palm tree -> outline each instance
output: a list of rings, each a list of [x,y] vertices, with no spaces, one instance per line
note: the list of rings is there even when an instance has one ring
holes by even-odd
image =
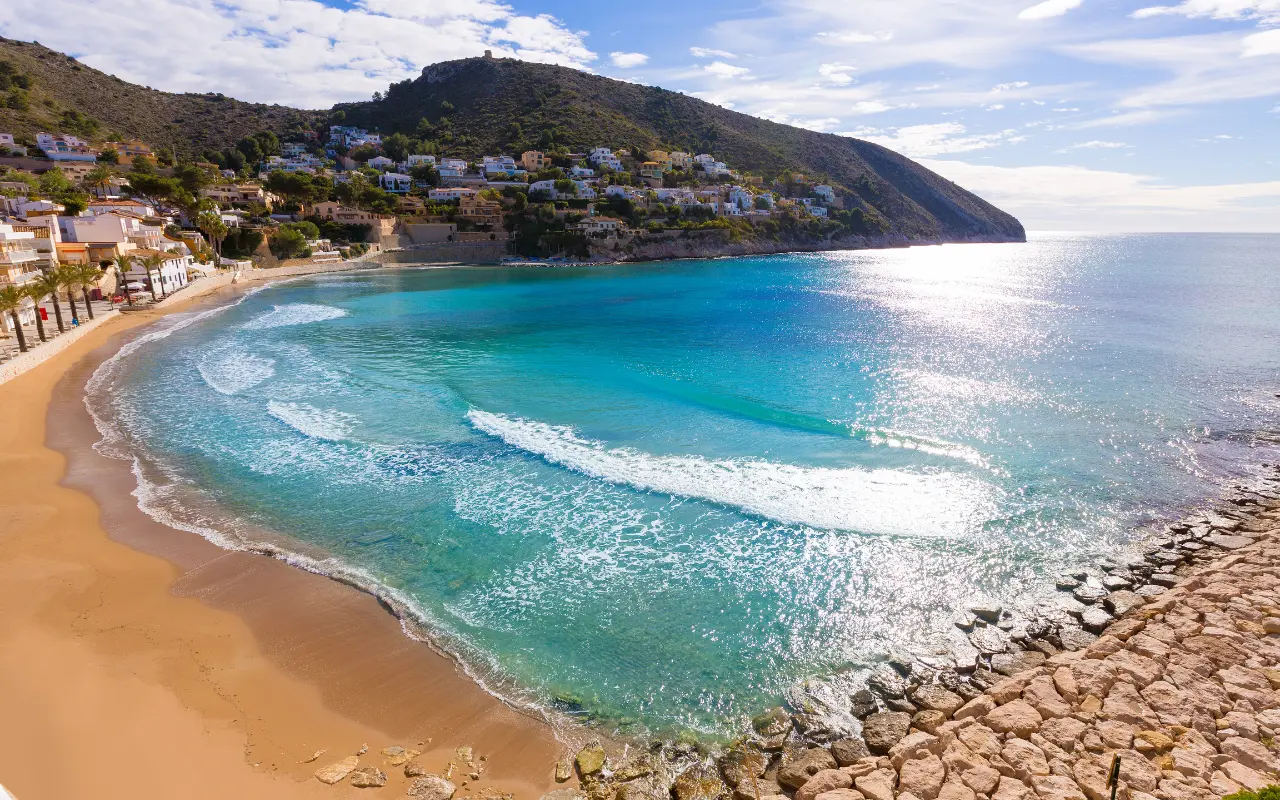
[[[22,289],[13,285],[0,286],[0,314],[6,313],[10,314],[19,345],[20,352],[25,353],[28,349],[18,313],[18,310],[26,296]]]
[[[164,299],[167,295],[164,291],[163,282],[163,259],[158,255],[152,254],[141,260],[146,270],[149,284],[154,301],[155,299],[155,288],[156,282],[152,277],[153,270],[159,273],[161,278],[159,282],[161,289],[160,299]]]
[[[58,287],[65,290],[67,294],[67,299],[71,312],[72,324],[78,326],[79,319],[73,291],[80,285],[75,265],[63,263],[53,273],[58,283]]]
[[[31,281],[23,287],[24,294],[34,302],[34,313],[37,330],[41,342],[46,342],[47,338],[41,314],[40,304],[48,293],[44,289],[39,281]]]
[[[59,333],[66,332],[58,297],[58,293],[60,286],[56,274],[50,271],[44,273],[33,281],[32,285],[40,289],[42,296],[47,296],[51,298]]]
[[[118,279],[125,294],[129,307],[134,306],[132,295],[128,286],[128,274],[132,267],[131,261],[128,256],[121,254],[115,258],[115,263]]]
[[[96,287],[102,276],[102,271],[97,265],[90,263],[75,266],[75,271],[79,280],[82,297],[90,321],[94,319],[94,315],[89,294],[90,287]]]

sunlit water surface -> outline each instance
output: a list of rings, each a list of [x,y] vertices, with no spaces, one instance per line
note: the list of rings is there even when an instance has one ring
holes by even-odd
[[[486,683],[515,700],[569,709],[625,730],[732,732],[746,715],[783,696],[805,678],[862,669],[888,651],[930,652],[950,641],[954,613],[977,596],[1023,606],[1051,596],[1053,576],[1137,540],[1135,526],[1209,498],[1227,477],[1263,459],[1257,433],[1277,429],[1280,358],[1280,236],[1054,236],[1019,245],[977,245],[584,268],[404,270],[311,278],[272,286],[219,313],[173,318],[100,372],[90,399],[115,454],[141,454],[142,501],[151,512],[228,541],[276,532],[317,558],[358,569],[398,593]]]

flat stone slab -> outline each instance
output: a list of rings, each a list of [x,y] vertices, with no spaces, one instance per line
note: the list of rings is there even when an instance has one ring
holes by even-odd
[[[1253,543],[1255,541],[1250,538],[1236,535],[1215,533],[1207,537],[1204,541],[1210,544],[1229,550],[1237,550]]]

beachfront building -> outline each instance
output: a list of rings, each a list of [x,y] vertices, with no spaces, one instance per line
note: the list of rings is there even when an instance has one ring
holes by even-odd
[[[113,212],[99,214],[87,213],[77,216],[60,216],[58,220],[64,242],[87,243],[128,243],[133,247],[148,249],[162,249],[165,236],[161,225],[147,223],[135,216]]]
[[[550,166],[550,160],[542,151],[527,151],[522,153],[520,162],[522,167],[530,173],[538,172],[543,170]]]
[[[145,287],[154,287],[157,296],[162,297],[186,286],[189,280],[188,271],[195,262],[189,253],[185,253],[145,249],[136,249],[129,253],[130,268],[125,274],[126,281],[131,284],[140,284]],[[146,261],[156,258],[158,265],[149,266]]]
[[[383,237],[394,235],[396,219],[395,215],[381,214],[344,206],[336,202],[327,201],[318,203],[311,207],[311,213],[324,220],[338,222],[343,224],[370,225],[370,241],[381,242]]]
[[[616,236],[621,233],[625,233],[627,229],[624,221],[615,218],[603,216],[585,218],[572,227],[577,230],[590,236],[601,237]]]
[[[476,191],[459,198],[459,206],[458,217],[468,220],[479,226],[501,227],[503,220],[503,208],[500,202],[482,199]]]
[[[31,232],[16,230],[14,226],[6,223],[0,223],[0,286],[12,285],[21,286],[38,277],[40,257],[36,250],[35,235]],[[25,300],[23,306],[18,309],[19,320],[23,326],[35,324],[35,304],[29,300]],[[10,334],[14,333],[11,315],[5,314],[2,323],[4,330]]]

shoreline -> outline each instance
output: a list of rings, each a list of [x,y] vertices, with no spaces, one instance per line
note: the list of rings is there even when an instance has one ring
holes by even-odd
[[[369,746],[362,763],[386,769],[388,791],[403,792],[410,781],[378,751],[394,745],[426,751],[416,761],[429,772],[445,772],[452,761],[481,779],[455,775],[460,797],[502,794],[534,798],[553,785],[552,769],[563,748],[547,724],[523,716],[482,690],[451,660],[403,634],[398,621],[365,592],[262,555],[224,551],[196,536],[161,526],[138,509],[129,464],[99,455],[92,447],[99,437],[82,399],[83,383],[134,329],[173,311],[219,302],[237,289],[223,289],[210,295],[181,297],[158,313],[145,311],[91,333],[45,363],[0,387],[0,411],[10,423],[4,433],[0,581],[0,650],[22,657],[0,657],[0,715],[11,722],[0,735],[0,780],[19,797],[302,797],[359,794],[351,785],[326,786],[311,777],[316,769]],[[468,766],[455,751],[469,746],[478,760]],[[171,757],[156,765],[157,750],[172,751]],[[132,757],[146,764],[122,770]]]

